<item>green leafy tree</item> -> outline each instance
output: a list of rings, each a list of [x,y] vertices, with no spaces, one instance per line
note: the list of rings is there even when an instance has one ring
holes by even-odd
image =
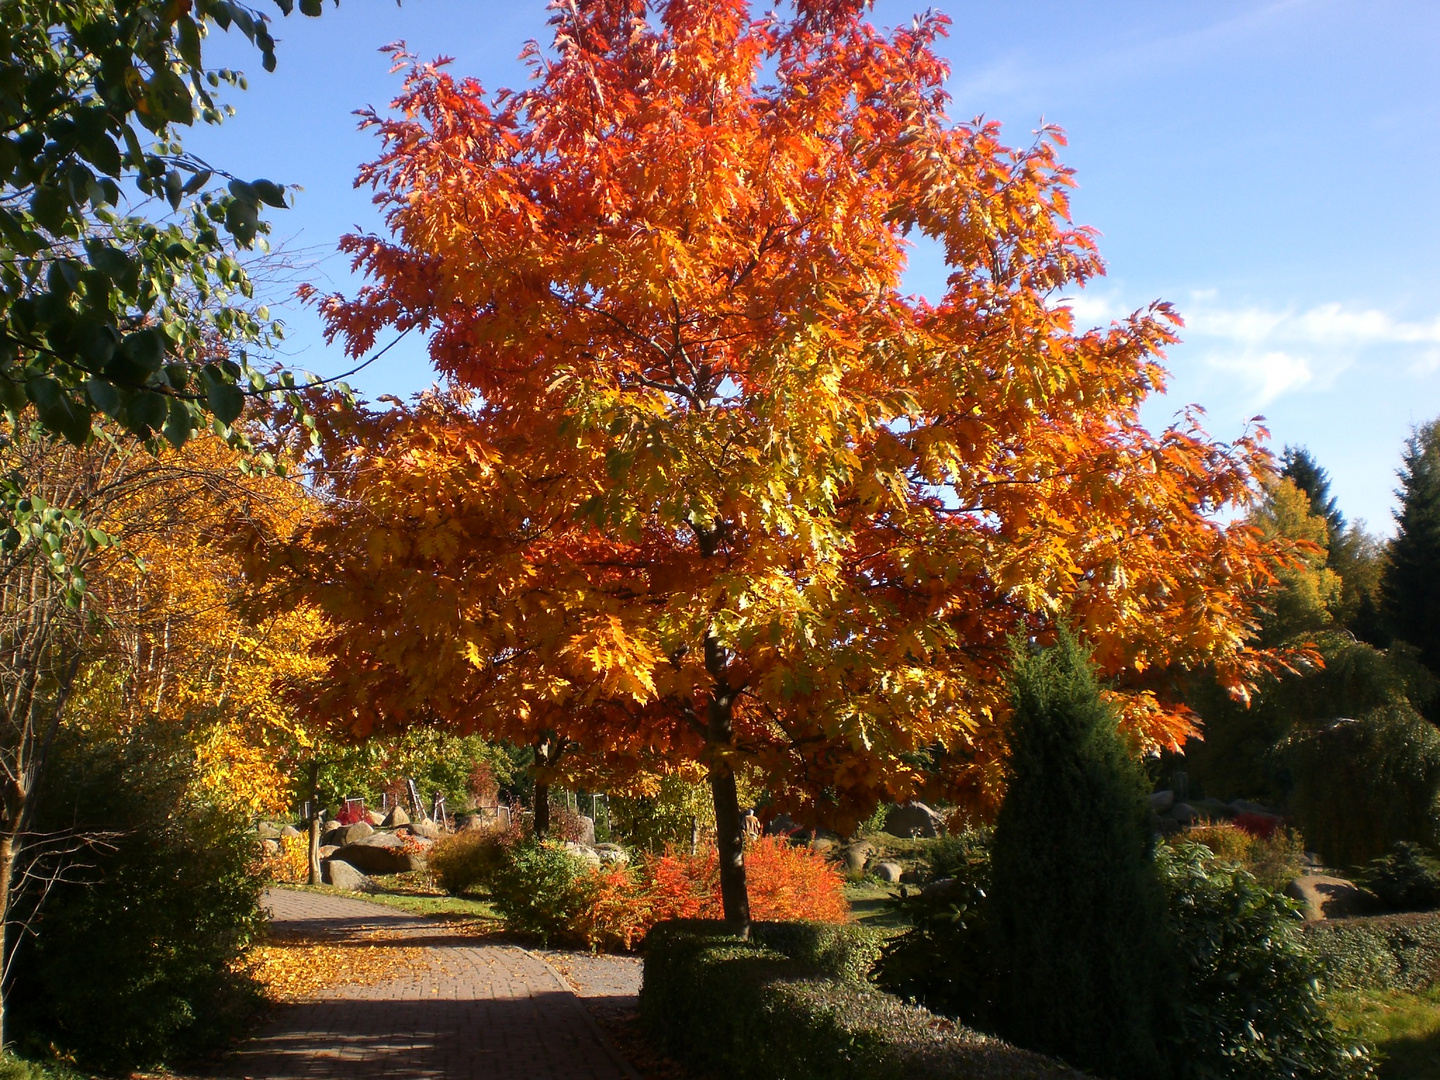
[[[1381,582],[1381,611],[1389,633],[1417,649],[1421,661],[1432,673],[1440,673],[1440,421],[1431,421],[1416,429],[1407,442],[1400,474],[1400,509],[1396,514],[1397,530]],[[1432,707],[1429,718],[1434,722],[1437,713]]]
[[[223,88],[245,86],[238,71],[207,69],[202,48],[213,30],[237,31],[257,47],[267,70],[275,66],[274,44],[265,15],[234,0],[15,0],[0,6],[0,391],[0,404],[13,418],[32,405],[42,425],[77,444],[87,442],[97,412],[142,441],[161,435],[177,446],[212,422],[227,430],[241,416],[247,395],[294,385],[289,377],[273,388],[246,358],[245,345],[270,343],[279,332],[263,308],[251,310],[252,286],[236,254],[263,241],[262,206],[285,207],[285,190],[274,181],[230,175],[184,150],[179,131],[196,123],[220,123],[232,110],[220,97]],[[301,0],[304,14],[320,15],[322,0]],[[294,0],[275,0],[288,15]]]
[[[1120,734],[1114,711],[1103,701],[1089,659],[1071,635],[1063,630],[1055,647],[1033,655],[1017,654],[1011,678],[1014,712],[1009,734],[1009,786],[997,820],[992,851],[992,889],[989,909],[998,961],[994,1016],[999,1033],[1024,1047],[1059,1055],[1071,1063],[1118,1079],[1164,1075],[1164,1057],[1160,1040],[1169,963],[1165,899],[1154,861],[1145,775]]]

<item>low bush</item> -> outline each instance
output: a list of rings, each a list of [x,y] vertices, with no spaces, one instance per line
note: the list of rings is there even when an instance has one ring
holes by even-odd
[[[1395,911],[1426,911],[1440,907],[1440,860],[1427,856],[1420,846],[1404,841],[1394,844],[1389,852],[1369,863],[1360,878],[1361,883],[1374,892],[1387,907]]]
[[[877,947],[873,933],[854,926],[809,928],[756,923],[748,942],[727,935],[721,922],[661,922],[648,937],[640,1006],[642,1019],[672,1054],[709,1073],[737,1080],[936,1080],[964,1076],[975,1080],[1080,1077],[1063,1064],[1013,1047],[960,1026],[938,1021],[934,1015],[867,986],[859,976]]]
[[[949,874],[916,893],[892,901],[912,927],[888,940],[874,969],[874,980],[887,991],[941,1013],[984,1026],[990,1024],[993,989],[986,900],[989,888],[989,860],[976,852],[966,861],[948,863]]]
[[[1304,944],[1321,966],[1327,986],[1347,990],[1397,990],[1417,992],[1440,986],[1440,913],[1425,913],[1330,920],[1306,924],[1303,929]]]
[[[1179,1025],[1170,1035],[1170,1055],[1176,1075],[1187,1080],[1271,1080],[1275,1077],[1304,1077],[1316,1080],[1342,1080],[1370,1076],[1373,1069],[1362,1048],[1350,1044],[1336,1029],[1322,1006],[1317,980],[1322,969],[1303,947],[1293,905],[1244,871],[1214,859],[1207,848],[1184,844],[1159,852],[1158,862],[1169,898],[1172,932],[1181,966]]]
[[[308,836],[302,835],[282,837],[277,841],[279,848],[278,852],[263,859],[262,872],[267,879],[275,882],[287,884],[301,884],[308,881],[309,864],[308,859]]]
[[[1265,829],[1247,829],[1235,824],[1217,824],[1192,828],[1171,838],[1171,844],[1201,843],[1222,861],[1245,870],[1267,888],[1280,891],[1291,880],[1303,872],[1303,840],[1295,830],[1276,826],[1274,819],[1265,819],[1269,827]]]
[[[496,867],[487,871],[488,887],[496,908],[511,929],[551,940],[578,942],[593,948],[632,948],[656,922],[678,918],[718,918],[721,911],[715,850],[693,855],[675,852],[641,858],[635,866],[592,868],[556,843],[504,845]],[[757,920],[781,920],[805,917],[822,922],[844,922],[851,918],[841,876],[820,854],[777,837],[760,837],[747,845],[746,858],[752,913]],[[480,860],[478,855],[466,863],[457,853],[453,861],[470,867]],[[431,872],[438,872],[432,851]]]
[[[588,885],[589,867],[555,843],[527,840],[508,847],[489,880],[489,890],[494,908],[512,931],[538,936],[545,944],[555,940],[570,940],[578,934],[590,897]]]
[[[971,868],[978,863],[988,862],[990,844],[993,838],[993,830],[987,827],[963,826],[933,842],[923,854],[926,882],[967,876]]]
[[[240,1031],[260,1002],[259,990],[243,972],[242,955],[262,928],[259,840],[239,811],[209,803],[197,795],[195,757],[178,734],[156,726],[128,732],[121,738],[66,742],[55,747],[40,826],[54,836],[71,829],[105,838],[48,869],[64,871],[35,917],[34,932],[17,953],[12,995],[15,1027],[22,1048],[65,1053],[86,1070],[121,1071],[187,1060],[206,1053]]]
[[[427,866],[435,883],[450,895],[459,896],[476,889],[488,887],[491,879],[503,863],[508,849],[520,840],[519,828],[498,821],[443,837],[432,846],[427,855]]]

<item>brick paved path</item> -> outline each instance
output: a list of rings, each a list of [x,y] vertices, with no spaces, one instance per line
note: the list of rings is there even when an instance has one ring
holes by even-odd
[[[512,945],[476,944],[474,939],[449,933],[443,923],[413,916],[361,900],[288,890],[272,890],[266,897],[275,925],[284,932],[336,938],[379,929],[404,938],[395,944],[433,949],[433,961],[400,977],[369,986],[341,986],[329,992],[324,1000],[286,1006],[272,1023],[236,1053],[217,1075],[258,1080],[366,1080],[370,1078],[430,1080],[630,1080],[636,1073],[615,1054],[573,992],[543,960]]]

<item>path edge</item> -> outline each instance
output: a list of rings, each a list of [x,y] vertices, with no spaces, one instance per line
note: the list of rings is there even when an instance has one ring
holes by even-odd
[[[517,945],[509,946],[538,962],[546,969],[559,987],[574,1001],[586,1023],[606,1053],[629,1080],[644,1080],[629,1061],[621,1053],[593,1015],[579,992],[546,958],[531,950]]]

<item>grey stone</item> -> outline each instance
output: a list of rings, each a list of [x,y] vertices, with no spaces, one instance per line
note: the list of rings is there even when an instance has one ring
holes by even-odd
[[[939,835],[944,825],[940,816],[923,803],[913,801],[893,806],[887,813],[884,825],[884,832],[894,836],[908,838],[933,838]]]
[[[408,814],[402,806],[398,804],[386,815],[381,824],[384,828],[391,828],[411,824],[411,820]]]
[[[350,825],[340,826],[329,831],[322,837],[322,844],[343,847],[358,841],[373,834],[375,830],[368,822],[358,822]]]
[[[287,824],[279,830],[279,834],[280,838],[285,839],[293,838],[302,835],[301,830],[292,825]]]
[[[347,862],[339,859],[322,860],[322,879],[324,883],[343,890],[359,892],[373,892],[376,888],[375,883],[363,873]]]
[[[262,838],[261,843],[262,854],[266,857],[274,857],[280,855],[282,849],[279,840],[270,838]]]
[[[874,849],[868,842],[860,841],[849,845],[844,852],[844,859],[847,871],[854,873],[859,873],[863,871],[867,862],[873,853]]]
[[[1157,814],[1162,814],[1171,810],[1175,802],[1175,793],[1169,789],[1158,791],[1150,795],[1149,800],[1150,809]]]
[[[899,882],[903,872],[901,866],[894,862],[885,861],[876,864],[873,869],[874,875],[884,882],[893,884]]]
[[[416,836],[434,841],[443,835],[443,831],[438,824],[428,819],[412,822],[407,826],[410,832]]]
[[[602,858],[594,848],[571,841],[563,841],[563,848],[570,855],[584,862],[594,869],[600,869],[602,864]]]
[[[1235,817],[1235,811],[1227,804],[1218,799],[1210,798],[1190,800],[1190,805],[1203,817],[1212,821],[1223,821]]]
[[[809,846],[812,850],[829,858],[837,853],[838,846],[837,842],[830,838],[817,836],[810,841]]]
[[[1183,825],[1192,825],[1198,820],[1200,815],[1190,804],[1181,802],[1174,805],[1170,812],[1173,819]]]
[[[425,868],[425,856],[407,851],[401,837],[391,832],[378,832],[341,847],[335,854],[333,858],[344,861],[368,874],[395,874]]]
[[[941,878],[922,887],[919,894],[924,900],[942,900],[947,899],[953,895],[958,895],[961,890],[961,883],[954,878]]]
[[[1307,920],[1329,919],[1367,914],[1379,909],[1378,899],[1371,893],[1347,879],[1321,874],[1307,874],[1293,880],[1284,887],[1284,894],[1302,904],[1302,913]]]
[[[383,824],[386,816],[375,810],[367,810],[365,813],[366,820],[373,826],[379,826]]]
[[[592,817],[580,814],[578,818],[580,828],[577,842],[587,847],[594,847],[596,839],[595,832],[595,823]]]
[[[281,834],[277,826],[269,822],[261,822],[257,827],[258,834],[262,840],[278,840]]]
[[[629,854],[619,844],[606,843],[594,845],[594,850],[604,865],[611,866],[623,866],[629,863]]]
[[[319,849],[319,855],[322,860],[327,859],[334,855],[340,848],[334,845],[322,845]]]

